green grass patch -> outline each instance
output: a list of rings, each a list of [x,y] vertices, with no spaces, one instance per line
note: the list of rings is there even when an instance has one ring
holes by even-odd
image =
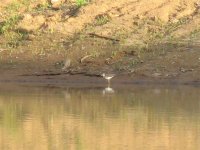
[[[149,39],[148,38],[147,43],[148,41],[161,42],[162,40],[169,41],[174,40],[174,38],[172,34],[175,31],[183,25],[189,23],[189,18],[185,17],[180,19],[175,22],[170,22],[166,23],[166,24],[160,21],[161,20],[153,21],[145,20],[145,22],[143,26],[148,25],[150,24],[151,25],[147,27],[148,29],[148,34],[147,32]]]
[[[20,45],[23,39],[24,40],[26,36],[27,38],[27,33],[20,31],[17,30],[17,26],[19,22],[22,18],[22,14],[21,13],[29,11],[29,7],[32,1],[33,0],[24,0],[16,1],[16,0],[14,1],[6,7],[4,9],[2,12],[2,21],[0,24],[0,35],[4,36],[5,41],[6,41],[5,45],[8,47],[10,47],[14,48]]]
[[[95,17],[95,25],[100,26],[105,24],[109,22],[110,21],[110,17],[108,15],[104,14],[103,15],[99,15]]]
[[[22,41],[26,39],[28,35],[26,32],[18,31],[14,31],[16,32],[12,31],[8,33],[5,33],[5,37],[7,41],[7,47],[11,48],[15,48],[22,44]]]
[[[88,0],[76,0],[76,5],[79,7],[86,5],[88,2]]]
[[[51,6],[50,4],[46,2],[46,3],[41,4],[39,5],[33,10],[31,11],[38,12],[42,12],[52,7]]]
[[[200,36],[200,28],[197,28],[193,30],[190,34],[191,39],[192,38],[196,38],[199,34]]]
[[[4,34],[7,33],[12,30],[15,29],[15,26],[19,21],[21,17],[19,16],[21,15],[15,14],[11,16],[8,16],[10,17],[6,19],[0,26],[0,34]]]
[[[0,34],[8,34],[8,32],[15,30],[15,28],[17,24],[21,18],[20,9],[23,8],[28,8],[29,5],[31,1],[29,0],[23,0],[19,1],[14,1],[6,7],[5,8],[3,12],[2,11],[3,16],[2,18],[3,22],[1,22],[0,27]]]
[[[6,40],[7,42],[6,46],[7,45],[9,47],[14,47],[12,48],[19,46],[20,40],[21,42],[23,38],[24,40],[24,34],[18,31],[14,31],[16,30],[16,26],[19,21],[21,18],[21,17],[18,13],[14,14],[10,16],[7,17],[5,21],[0,24],[0,34],[2,34]]]

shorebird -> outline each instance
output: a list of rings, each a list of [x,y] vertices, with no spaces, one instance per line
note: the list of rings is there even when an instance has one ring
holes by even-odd
[[[110,85],[110,80],[116,75],[114,74],[107,74],[103,73],[102,76],[102,77],[108,81],[108,85]]]

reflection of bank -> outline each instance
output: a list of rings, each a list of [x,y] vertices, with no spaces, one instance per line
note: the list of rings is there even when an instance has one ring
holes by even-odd
[[[67,90],[62,92],[64,93],[63,94],[66,101],[70,100],[71,99],[71,95],[69,91]]]
[[[114,89],[111,88],[111,87],[107,87],[102,91],[103,95],[108,94],[113,94],[115,92]]]

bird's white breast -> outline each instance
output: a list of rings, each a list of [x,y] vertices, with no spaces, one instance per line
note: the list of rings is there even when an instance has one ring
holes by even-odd
[[[113,77],[109,76],[111,77],[105,77],[105,79],[109,80]]]

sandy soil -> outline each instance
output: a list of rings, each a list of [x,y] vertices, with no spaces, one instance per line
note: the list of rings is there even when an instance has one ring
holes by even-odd
[[[200,53],[199,48],[200,14],[199,10],[200,4],[198,0],[192,0],[188,1],[182,0],[148,0],[150,1],[142,0],[103,0],[93,1],[82,7],[77,7],[74,1],[61,2],[56,6],[49,4],[50,6],[43,5],[46,1],[38,1],[27,6],[22,5],[17,13],[21,18],[17,24],[10,30],[8,36],[4,34],[0,34],[0,82],[9,82],[52,83],[56,84],[71,83],[88,83],[101,84],[105,82],[100,77],[101,72],[113,72],[118,76],[114,80],[115,83],[170,83],[199,84],[200,78]],[[0,10],[1,14],[0,25],[3,25],[6,21],[7,10],[4,8],[13,2],[8,0],[6,3],[0,3]],[[19,39],[18,32],[26,33],[23,39]]]

